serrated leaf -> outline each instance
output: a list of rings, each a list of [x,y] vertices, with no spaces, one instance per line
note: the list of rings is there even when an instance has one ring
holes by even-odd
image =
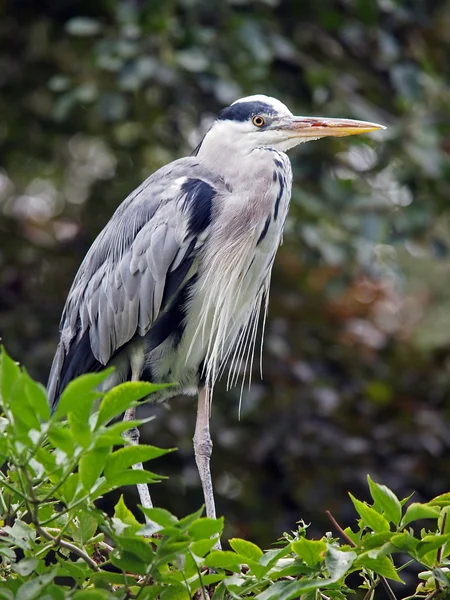
[[[137,446],[127,446],[116,451],[109,455],[105,463],[104,474],[107,480],[111,479],[120,472],[138,463],[143,463],[166,454],[174,450],[175,449],[169,449],[165,450],[149,445],[143,445],[141,444]]]
[[[421,558],[430,552],[434,551],[443,546],[450,540],[450,533],[445,535],[427,535],[423,537],[421,541],[417,544],[416,549],[417,557]]]
[[[215,519],[205,517],[195,521],[189,526],[188,531],[192,538],[195,540],[203,539],[212,537],[222,533],[224,524],[224,520],[223,517]]]
[[[369,569],[381,576],[403,583],[399,576],[391,559],[387,556],[379,556],[375,558],[369,556],[369,552],[358,557],[355,561],[355,566],[361,566]]]
[[[105,395],[100,404],[96,428],[112,419],[112,418],[121,414],[136,404],[140,400],[157,391],[168,387],[168,384],[155,384],[147,382],[135,381],[130,382],[125,382],[113,388]]]
[[[431,506],[427,504],[416,503],[412,503],[407,509],[405,514],[401,522],[401,528],[412,522],[421,519],[438,518],[440,513],[438,506]]]
[[[365,525],[371,528],[374,532],[379,533],[385,531],[389,531],[390,527],[389,523],[384,517],[371,507],[357,499],[350,493],[349,495],[355,507],[355,508]]]
[[[450,492],[449,492],[442,494],[434,498],[429,502],[428,503],[429,506],[438,506],[444,508],[442,507],[450,506]]]
[[[229,540],[229,543],[235,552],[248,559],[258,562],[263,555],[262,550],[258,546],[251,542],[238,538],[233,538]]]
[[[204,511],[204,507],[202,507],[195,512],[186,516],[179,520],[179,525],[181,529],[187,530],[192,523],[196,520],[201,517]]]
[[[360,547],[364,550],[368,550],[381,547],[392,538],[395,534],[392,532],[383,532],[378,534],[370,532],[363,535],[360,543]]]
[[[391,544],[400,550],[409,553],[414,552],[419,542],[413,535],[407,531],[397,534],[395,534],[391,537],[390,542]]]
[[[89,492],[93,487],[103,470],[106,458],[110,455],[111,447],[103,447],[101,448],[95,448],[89,451],[83,456],[81,458],[79,462],[79,470],[80,480],[85,490]]]
[[[335,582],[342,578],[349,570],[355,560],[357,555],[354,551],[343,551],[331,545],[328,545],[325,557],[325,562],[329,577],[332,582]]]
[[[374,508],[378,507],[383,511],[387,518],[397,526],[400,522],[402,514],[402,508],[399,500],[397,497],[387,486],[376,483],[368,476],[368,481],[371,494],[374,501]]]
[[[323,558],[327,549],[327,544],[321,540],[309,540],[305,538],[301,538],[298,540],[291,543],[291,548],[308,566],[313,567],[319,563]]]

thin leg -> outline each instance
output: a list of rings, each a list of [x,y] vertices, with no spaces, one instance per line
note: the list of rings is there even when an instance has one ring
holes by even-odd
[[[213,489],[210,468],[210,459],[212,452],[212,442],[209,429],[210,403],[209,389],[204,388],[199,391],[197,414],[195,432],[193,440],[196,462],[203,490],[207,517],[216,518],[216,514]],[[219,540],[215,547],[221,548]]]
[[[144,359],[144,355],[141,347],[139,347],[130,357],[132,376],[132,381],[138,381]],[[141,505],[145,508],[153,508],[153,506],[149,490],[147,484],[137,484],[138,493],[140,498]],[[140,433],[137,427],[134,427],[123,433],[123,437],[127,440],[130,445],[139,445]],[[131,421],[135,419],[136,408],[130,408],[125,413],[123,421]],[[142,463],[136,463],[132,468],[136,470],[143,470],[143,466]],[[149,522],[147,515],[145,518],[146,522]]]
[[[149,490],[147,484],[137,484],[137,487],[141,503],[144,508],[153,508],[153,506]],[[130,445],[139,445],[140,433],[137,427],[134,427],[124,432],[123,437],[127,440]],[[135,407],[127,410],[124,417],[124,421],[130,421],[135,419]],[[142,463],[135,463],[132,468],[138,470],[143,470],[143,466]]]

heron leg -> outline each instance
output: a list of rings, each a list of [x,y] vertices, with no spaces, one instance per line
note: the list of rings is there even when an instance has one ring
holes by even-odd
[[[209,429],[210,407],[210,390],[205,387],[199,391],[195,433],[193,437],[195,457],[198,470],[203,490],[207,517],[216,518],[216,514],[212,481],[210,469],[210,459],[212,452],[212,442]],[[216,548],[221,548],[219,539]]]
[[[149,485],[145,484],[137,484],[137,487],[141,503],[144,508],[153,508],[153,506],[148,486]],[[134,427],[123,433],[123,437],[127,440],[130,445],[139,445],[140,433],[137,427]],[[134,407],[126,410],[123,421],[131,421],[135,419],[135,414],[136,410]],[[138,470],[143,470],[143,466],[142,463],[135,463],[132,468]]]

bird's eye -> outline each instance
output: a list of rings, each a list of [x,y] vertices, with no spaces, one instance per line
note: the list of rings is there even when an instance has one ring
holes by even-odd
[[[261,116],[255,116],[252,120],[253,124],[258,127],[262,127],[263,126],[265,122],[263,117]]]

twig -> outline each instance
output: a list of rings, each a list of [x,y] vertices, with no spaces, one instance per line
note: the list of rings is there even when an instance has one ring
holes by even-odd
[[[42,527],[39,524],[35,523],[36,529],[41,536],[52,542],[55,546],[59,546],[66,549],[82,558],[93,570],[98,571],[99,568],[96,562],[89,557],[89,555],[75,545],[64,540],[60,539],[54,537],[50,534]]]
[[[338,532],[351,546],[356,548],[357,544],[349,537],[338,523],[330,511],[326,510],[325,513],[328,517]],[[395,595],[386,578],[382,576],[379,576],[382,584],[390,600],[397,600]],[[427,600],[431,600],[429,597]]]

